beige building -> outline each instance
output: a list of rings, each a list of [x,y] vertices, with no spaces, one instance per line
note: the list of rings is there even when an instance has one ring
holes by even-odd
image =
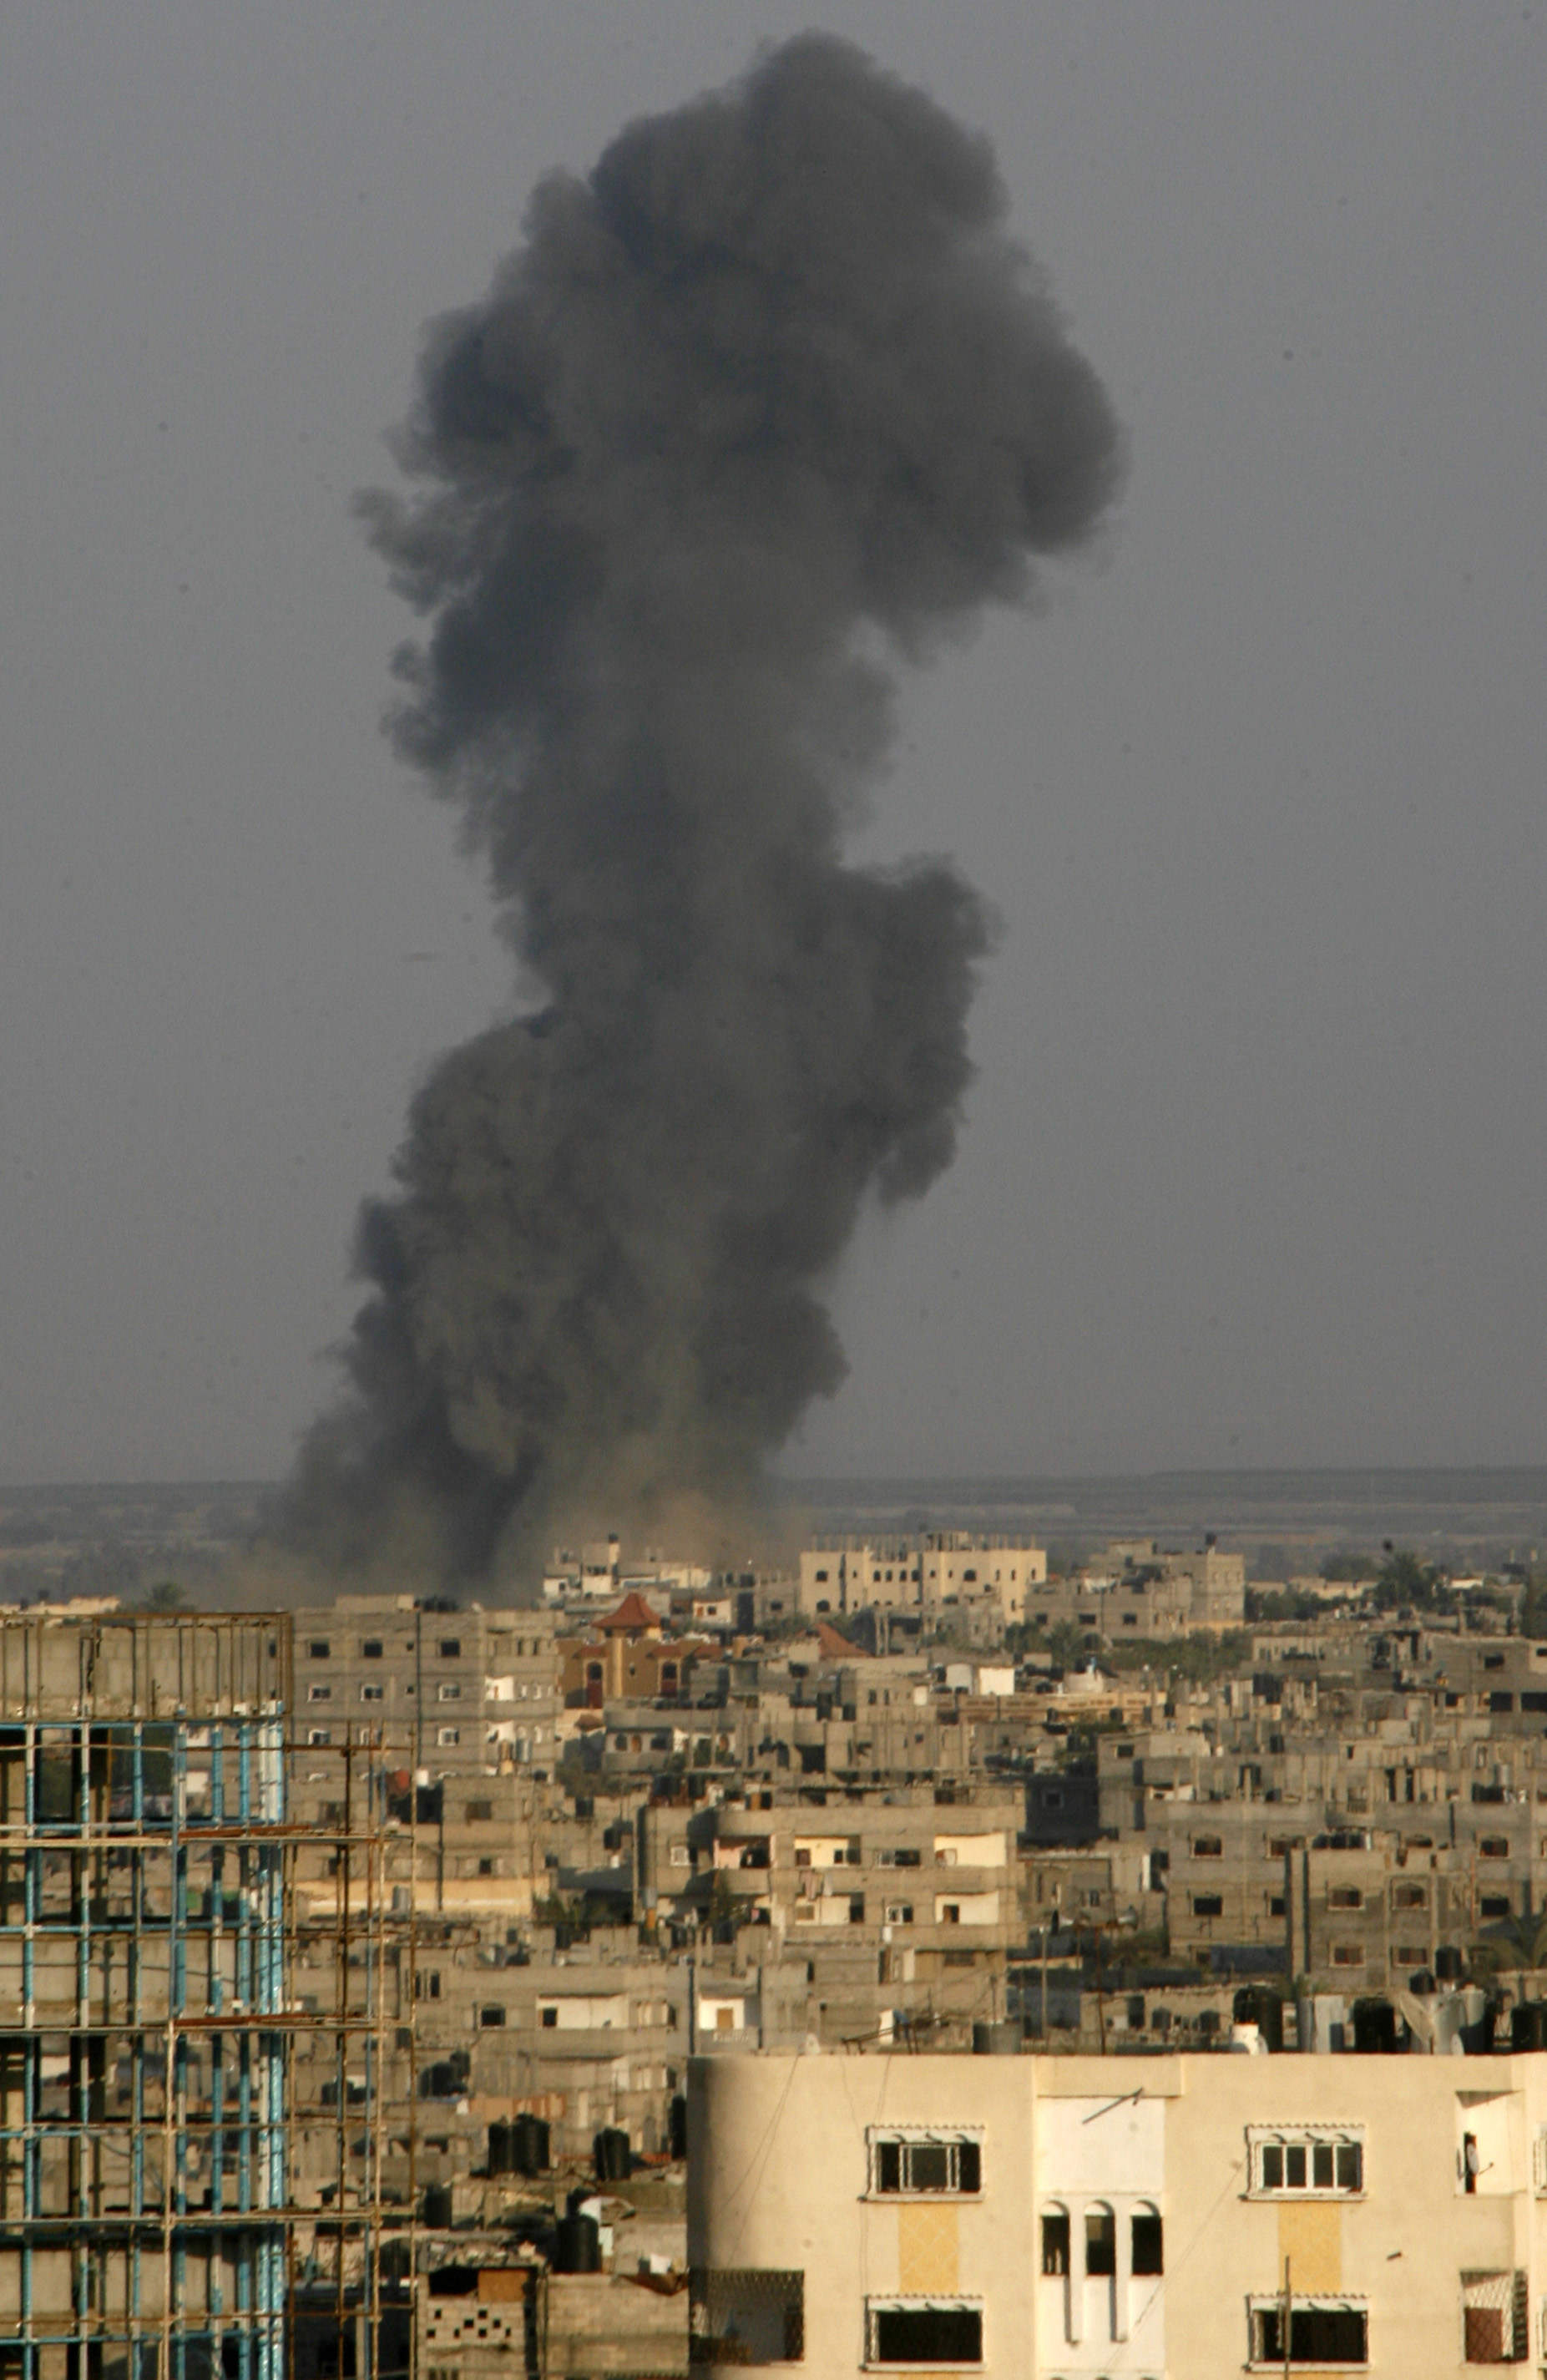
[[[689,2065],[689,2251],[695,2362],[792,2363],[824,2376],[888,2368],[1033,2375],[1225,2380],[1248,2371],[1379,2372],[1426,2380],[1491,2362],[1536,2363],[1547,2274],[1547,2057],[1196,2056],[1143,2058],[875,2056],[856,2058],[756,2054]]]
[[[799,1609],[804,1614],[823,1617],[870,1609],[916,1613],[932,1621],[988,1617],[1000,1628],[1024,1620],[1029,1592],[1047,1580],[1046,1551],[1023,1536],[961,1532],[926,1531],[887,1538],[822,1537],[801,1554]]]

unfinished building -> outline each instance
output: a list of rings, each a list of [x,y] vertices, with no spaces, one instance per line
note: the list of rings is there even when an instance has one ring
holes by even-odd
[[[331,1748],[340,1773],[326,1840],[287,1808],[291,1647],[287,1618],[115,1615],[83,1625],[18,1612],[0,1623],[0,2374],[35,2380],[280,2380],[282,2374],[382,2374],[407,2364],[408,2312],[396,2297],[412,2260],[413,2180],[395,2205],[381,2187],[392,2155],[381,2075],[390,1976],[413,1951],[411,1923],[393,1919],[386,1882],[379,1769],[351,1740]],[[302,1858],[334,1879],[325,1903],[296,1890]],[[321,2080],[298,2098],[295,2078],[304,2068]]]

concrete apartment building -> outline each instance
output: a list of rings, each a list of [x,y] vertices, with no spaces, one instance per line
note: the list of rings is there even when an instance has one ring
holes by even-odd
[[[968,1633],[984,1624],[997,1633],[1026,1617],[1028,1593],[1046,1579],[1046,1552],[1023,1536],[928,1530],[872,1539],[849,1536],[822,1537],[801,1554],[798,1593],[800,1612],[816,1617],[875,1609],[914,1615],[925,1622],[949,1621]]]
[[[865,2057],[832,2067],[819,2055],[696,2061],[689,2068],[691,2351],[701,2362],[800,2363],[825,2379],[873,2370],[983,2370],[1057,2380],[1129,2372],[1140,2379],[1232,2380],[1242,2372],[1377,2370],[1436,2380],[1482,2363],[1535,2362],[1547,2283],[1547,2058],[1155,2057],[1124,2066],[1091,2058]]]
[[[558,1762],[555,1720],[562,1706],[554,1616],[549,1612],[444,1609],[405,1596],[341,1596],[331,1605],[304,1608],[294,1614],[296,1724],[298,1738],[319,1748],[342,1744],[348,1730],[382,1729],[411,1767],[449,1771],[510,1763],[550,1770]]]
[[[707,1905],[718,1882],[721,1902],[732,1898],[742,1924],[765,1925],[788,1940],[838,1928],[859,1928],[901,1950],[959,1947],[967,1939],[1000,1947],[1015,1936],[1020,1921],[1017,1849],[1021,1800],[992,1789],[942,1801],[933,1788],[914,1788],[806,1801],[768,1790],[707,1807],[648,1803],[638,1815],[639,1876],[646,1907],[683,1925]]]
[[[1245,1614],[1245,1561],[1241,1554],[1223,1551],[1210,1540],[1193,1551],[1163,1550],[1154,1540],[1112,1543],[1104,1558],[1086,1565],[1074,1577],[1045,1577],[1029,1587],[1022,1617],[1034,1628],[1050,1631],[1059,1625],[1081,1629],[1092,1645],[1187,1634],[1193,1631],[1240,1627]]]

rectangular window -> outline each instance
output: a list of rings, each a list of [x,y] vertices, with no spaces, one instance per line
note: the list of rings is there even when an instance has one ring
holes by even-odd
[[[502,2029],[506,2023],[506,2010],[503,2005],[489,2004],[480,2007],[478,2019],[480,2029]]]
[[[1191,1847],[1193,1858],[1220,1858],[1223,1854],[1222,1839],[1211,1836],[1202,1836],[1193,1840]]]
[[[684,1843],[674,1843],[670,1846],[669,1858],[669,1865],[678,1868],[687,1868],[692,1864],[689,1847]]]
[[[804,2361],[804,2273],[800,2270],[694,2268],[689,2272],[688,2366],[722,2365],[755,2366]]]
[[[361,1658],[378,1660],[382,1658],[383,1646],[381,1640],[365,1640],[361,1645]]]
[[[442,1659],[456,1659],[461,1658],[462,1648],[460,1640],[454,1639],[440,1640],[439,1654]]]
[[[1513,1912],[1509,1894],[1492,1893],[1480,1895],[1480,1914],[1484,1919],[1496,1919],[1506,1918]]]
[[[1062,2277],[1069,2273],[1070,2239],[1070,2219],[1067,2211],[1058,2210],[1044,2214],[1041,2228],[1042,2272],[1045,2276]]]
[[[323,1746],[331,1743],[331,1730],[324,1728],[314,1728],[308,1730],[308,1742],[310,1746]]]
[[[1368,2308],[1362,2303],[1323,2298],[1305,2300],[1291,2300],[1287,2361],[1296,2366],[1362,2366],[1368,2363]],[[1252,2365],[1282,2368],[1286,2365],[1283,2301],[1255,2301],[1251,2306],[1250,2355]]]
[[[1162,2217],[1155,2212],[1136,2212],[1132,2216],[1131,2238],[1131,2271],[1135,2277],[1161,2276],[1164,2270]]]
[[[461,1697],[461,1684],[456,1682],[440,1684],[437,1691],[438,1698],[441,1703],[460,1701]]]
[[[1347,2131],[1319,2128],[1301,2131],[1279,2131],[1253,2128],[1248,2134],[1252,2195],[1352,2196],[1363,2192],[1362,2135]]]
[[[983,2363],[983,2318],[981,2303],[961,2300],[912,2298],[885,2301],[870,2301],[867,2307],[867,2359],[872,2365],[922,2367],[939,2365],[961,2368]]]
[[[332,1690],[331,1685],[312,1683],[308,1687],[308,1699],[309,1703],[325,1703],[331,1701]]]
[[[871,2136],[871,2190],[877,2194],[977,2194],[981,2189],[981,2143],[978,2138],[967,2135],[925,2133]]]
[[[1193,1915],[1200,1917],[1220,1917],[1223,1913],[1223,1897],[1216,1894],[1194,1894],[1191,1902]]]
[[[1410,1882],[1396,1883],[1393,1890],[1393,1907],[1398,1910],[1422,1910],[1428,1906],[1427,1888],[1421,1884]]]
[[[379,1683],[366,1683],[360,1687],[360,1699],[364,1702],[381,1702],[384,1698],[384,1687]]]
[[[1362,1945],[1344,1943],[1333,1945],[1332,1962],[1335,1967],[1361,1967],[1364,1963],[1365,1954]]]
[[[489,1801],[474,1801],[465,1804],[465,1818],[467,1823],[472,1824],[491,1822],[493,1815],[492,1802]]]
[[[460,1741],[460,1731],[457,1728],[442,1727],[437,1732],[437,1744],[443,1747],[456,1746]]]
[[[1328,1888],[1327,1904],[1329,1908],[1341,1911],[1356,1911],[1362,1907],[1362,1892],[1360,1888],[1349,1886],[1335,1886]]]
[[[308,1643],[308,1655],[311,1659],[326,1660],[331,1658],[331,1645],[327,1641],[314,1640]]]
[[[1466,2364],[1523,2363],[1529,2356],[1528,2277],[1524,2271],[1462,2271],[1461,2277]]]

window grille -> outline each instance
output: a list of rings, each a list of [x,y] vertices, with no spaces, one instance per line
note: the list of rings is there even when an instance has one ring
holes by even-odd
[[[1468,2364],[1497,2364],[1525,2362],[1529,2354],[1528,2278],[1524,2271],[1463,2271],[1461,2275],[1465,2362]]]
[[[1361,2193],[1363,2187],[1363,2135],[1353,2129],[1320,2128],[1283,2131],[1253,2128],[1248,2133],[1251,2194],[1276,2196],[1348,2196]]]
[[[804,2272],[799,2270],[694,2267],[689,2274],[689,2364],[695,2367],[719,2364],[756,2365],[804,2361]]]
[[[976,2194],[982,2190],[981,2139],[970,2134],[919,2133],[871,2136],[871,2190],[877,2194]]]

